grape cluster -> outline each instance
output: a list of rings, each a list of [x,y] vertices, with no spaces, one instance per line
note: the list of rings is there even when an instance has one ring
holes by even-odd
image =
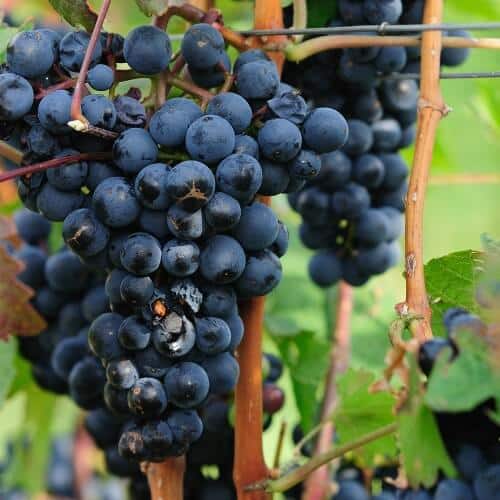
[[[299,191],[289,195],[290,206],[301,215],[300,237],[305,246],[316,252],[310,261],[309,272],[312,279],[318,286],[327,287],[342,279],[354,286],[364,285],[371,276],[383,273],[399,261],[400,249],[397,241],[403,229],[404,200],[407,188],[408,166],[399,154],[400,149],[410,146],[414,142],[418,95],[418,86],[414,80],[389,79],[394,72],[419,73],[420,49],[399,47],[368,47],[321,52],[299,64],[287,63],[285,67],[284,80],[301,89],[305,98],[316,105],[337,109],[346,117],[349,125],[349,139],[338,152],[321,154],[321,171]],[[340,17],[332,20],[330,26],[391,23],[413,24],[422,22],[423,0],[341,0],[337,3]],[[457,65],[463,63],[469,53],[465,49],[443,49],[442,65]],[[466,36],[462,33],[454,33],[458,36]]]
[[[169,68],[172,52],[168,35],[154,26],[139,26],[124,38],[103,32],[92,55],[81,112],[90,125],[101,132],[96,136],[74,131],[70,126],[73,76],[80,70],[90,37],[83,31],[69,31],[62,37],[48,28],[20,33],[9,42],[6,65],[0,73],[0,133],[23,151],[27,162],[106,152],[110,160],[80,160],[18,179],[18,192],[25,206],[49,221],[61,221],[65,248],[58,257],[64,267],[67,259],[79,266],[78,272],[48,268],[47,281],[61,274],[65,289],[86,291],[88,270],[106,274],[105,286],[98,284],[103,307],[87,318],[80,337],[63,339],[52,356],[58,359],[49,366],[69,384],[69,393],[81,407],[88,409],[87,427],[99,446],[105,449],[109,471],[125,477],[138,473],[138,461],[158,461],[184,453],[202,436],[203,424],[198,412],[206,401],[232,393],[240,370],[233,354],[245,332],[236,301],[267,294],[279,284],[282,272],[280,261],[288,246],[288,232],[271,209],[257,197],[292,192],[319,173],[320,155],[333,153],[346,142],[349,128],[341,113],[329,108],[310,109],[295,89],[281,82],[276,66],[262,50],[242,52],[233,66],[235,87],[226,92],[210,93],[206,103],[183,97],[168,98],[160,108],[145,107],[135,91],[119,96],[91,92],[108,90],[117,82],[116,62],[125,62],[139,75],[154,76]],[[196,24],[186,32],[180,51],[187,65],[183,78],[193,87],[213,88],[233,79],[224,41],[218,30],[207,24]],[[280,407],[280,393],[267,387],[271,407]],[[74,306],[76,315],[84,300]],[[43,335],[33,342],[45,343]]]

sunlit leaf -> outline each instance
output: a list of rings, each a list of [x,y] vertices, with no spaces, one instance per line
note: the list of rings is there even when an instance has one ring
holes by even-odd
[[[91,32],[97,19],[97,15],[91,8],[86,0],[49,0],[54,9],[71,25],[77,27],[82,27]]]
[[[137,5],[144,14],[148,16],[157,16],[165,14],[168,8],[169,4],[169,0],[136,0]]]

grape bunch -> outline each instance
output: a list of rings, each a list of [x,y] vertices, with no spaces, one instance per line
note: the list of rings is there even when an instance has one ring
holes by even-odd
[[[390,79],[391,73],[419,73],[420,48],[411,47],[367,47],[322,52],[298,64],[288,62],[285,67],[284,80],[299,88],[306,99],[315,105],[330,107],[339,111],[348,119],[349,137],[345,145],[337,152],[321,154],[321,172],[300,190],[289,195],[290,206],[303,218],[298,232],[304,245],[315,252],[309,263],[309,275],[318,286],[329,287],[341,279],[354,286],[362,286],[374,275],[381,274],[397,263],[400,258],[400,249],[397,241],[403,230],[404,200],[407,188],[408,167],[398,151],[411,145],[414,141],[418,96],[417,82],[409,79]],[[330,26],[391,23],[412,24],[422,22],[424,0],[339,0],[338,5],[339,18],[332,19]],[[466,49],[445,49],[442,54],[442,65],[456,66],[464,62],[468,54]],[[452,35],[467,36],[461,32]]]
[[[115,64],[126,62],[136,75],[154,78],[168,69],[173,55],[168,34],[153,26],[139,26],[124,38],[103,32],[94,50],[81,110],[96,136],[71,129],[72,88],[89,44],[89,34],[72,30],[61,36],[47,28],[20,33],[9,42],[6,65],[0,72],[0,135],[23,151],[25,161],[53,160],[57,166],[18,179],[18,192],[25,207],[49,221],[62,222],[62,233],[66,246],[59,259],[71,259],[85,272],[105,273],[106,281],[98,283],[103,306],[84,323],[77,350],[64,339],[57,355],[72,398],[88,411],[87,428],[99,446],[105,450],[109,471],[122,476],[136,475],[139,461],[159,461],[185,453],[203,434],[203,422],[199,414],[205,401],[232,393],[240,372],[234,353],[245,333],[237,302],[268,294],[278,285],[282,274],[280,260],[288,246],[288,230],[260,196],[271,196],[297,189],[320,172],[320,155],[337,151],[347,140],[349,126],[341,114],[330,108],[310,109],[296,90],[281,81],[275,64],[260,50],[245,51],[236,59],[232,72],[222,36],[216,28],[204,23],[193,25],[184,36],[180,52],[187,66],[179,77],[199,98],[159,96],[165,102],[157,109],[136,90],[116,96],[114,91],[121,74]],[[64,286],[84,292],[86,285],[77,273],[64,274]],[[279,407],[282,395],[272,388],[266,388],[271,407]]]

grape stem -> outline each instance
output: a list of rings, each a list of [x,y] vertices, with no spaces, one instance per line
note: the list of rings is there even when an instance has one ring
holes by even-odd
[[[143,463],[142,468],[143,472],[147,475],[152,500],[181,500],[183,497],[183,479],[186,466],[185,456],[169,458],[163,462],[159,463]]]
[[[278,469],[280,466],[281,458],[287,426],[287,422],[282,420],[280,428],[278,439],[275,451],[273,462],[273,469]]]
[[[178,88],[189,94],[202,100],[202,102],[210,101],[215,96],[212,93],[198,86],[193,83],[180,78],[168,70],[165,74],[166,83]]]
[[[303,29],[307,27],[308,16],[307,13],[307,0],[293,0],[293,29]],[[303,35],[294,35],[293,39],[296,43],[300,43],[304,37]]]
[[[351,319],[353,304],[353,290],[351,286],[341,280],[338,287],[337,296],[337,305],[331,343],[329,368],[326,377],[320,421],[323,425],[317,440],[314,455],[320,455],[329,449],[333,440],[334,428],[332,417],[337,401],[337,380],[339,375],[345,371],[348,365],[350,353]],[[330,484],[330,468],[327,464],[315,470],[306,480],[302,500],[321,500],[328,495]]]
[[[24,156],[23,152],[6,142],[7,141],[0,140],[0,157],[6,158],[6,159],[11,161],[19,166],[21,164]]]
[[[79,121],[83,124],[88,126],[88,120],[82,115],[81,103],[87,75],[95,48],[99,38],[103,24],[109,9],[112,0],[103,0],[100,10],[89,41],[76,83],[71,106],[71,113],[72,121]],[[86,132],[85,128],[78,131]],[[95,130],[91,132],[89,128],[88,133],[94,133]]]
[[[433,155],[433,151],[439,122],[450,111],[443,99],[440,88],[440,58],[442,46],[442,35],[440,31],[429,31],[422,34],[421,67],[421,82],[414,159],[406,198],[405,227],[405,262],[406,296],[405,302],[396,307],[401,316],[414,316],[422,318],[410,322],[410,329],[415,338],[421,343],[432,336],[431,322],[431,311],[426,290],[423,254],[423,232],[425,197]],[[443,0],[428,0],[424,10],[424,24],[440,23],[443,16]]]
[[[56,84],[52,85],[46,88],[40,88],[36,94],[34,98],[38,100],[57,90],[63,90],[73,88],[76,84],[76,80],[72,79],[68,79]]]
[[[100,152],[98,153],[84,153],[62,157],[55,158],[50,160],[30,165],[5,172],[0,174],[0,183],[19,177],[45,171],[52,168],[58,168],[68,164],[76,163],[82,161],[90,161],[94,160],[96,161],[112,159],[112,153]]]
[[[331,446],[328,450],[321,454],[315,456],[302,465],[294,468],[288,473],[275,480],[267,480],[256,482],[247,486],[246,490],[255,492],[264,490],[271,493],[283,492],[301,482],[310,475],[313,471],[335,459],[340,457],[353,450],[361,447],[376,440],[394,433],[397,431],[397,423],[392,423],[388,425],[380,428],[342,446]],[[288,469],[291,464],[287,464]]]
[[[299,62],[315,54],[325,51],[336,49],[351,48],[395,46],[416,47],[422,46],[423,52],[423,41],[429,32],[425,32],[420,36],[370,36],[348,35],[330,35],[317,37],[298,44],[288,43],[286,41],[284,45],[274,44],[268,48],[273,50],[284,51],[288,60],[296,62]],[[490,38],[473,39],[457,37],[442,37],[442,46],[453,48],[478,48],[500,50],[500,39]],[[430,33],[436,36],[436,32],[441,38],[441,31],[433,32]]]

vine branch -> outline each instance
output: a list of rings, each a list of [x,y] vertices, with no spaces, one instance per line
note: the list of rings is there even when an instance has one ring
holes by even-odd
[[[152,500],[179,500],[183,499],[183,479],[186,466],[185,456],[169,458],[163,462],[159,463],[145,463],[142,467],[143,471],[147,476],[149,486]]]
[[[255,491],[264,489],[269,492],[274,493],[285,491],[301,482],[315,470],[333,460],[340,457],[353,450],[361,447],[378,439],[397,432],[397,423],[391,423],[342,446],[331,446],[330,449],[323,453],[315,456],[302,465],[293,469],[292,471],[275,480],[267,480],[254,483],[248,486],[246,490]]]
[[[442,35],[440,31],[429,31],[422,34],[421,67],[421,82],[414,158],[406,200],[405,241],[405,260],[406,300],[403,306],[398,306],[400,313],[423,318],[411,322],[410,327],[414,336],[421,342],[433,336],[430,325],[431,313],[425,284],[423,252],[423,229],[425,198],[437,130],[440,120],[450,111],[445,104],[440,89],[440,57],[442,46]],[[430,0],[425,3],[424,16],[424,23],[429,24],[441,23],[443,13],[443,0]]]
[[[329,449],[333,440],[334,428],[332,417],[337,401],[337,377],[346,370],[348,364],[350,349],[351,317],[353,305],[353,288],[343,281],[339,283],[334,328],[331,341],[330,358],[329,368],[326,377],[320,421],[323,425],[319,434],[314,454],[320,455]],[[303,500],[322,500],[327,496],[330,483],[330,468],[326,465],[317,469],[306,479]]]
[[[376,46],[380,47],[393,46],[418,47],[422,45],[422,53],[424,49],[424,40],[428,39],[428,35],[439,36],[442,41],[442,46],[449,48],[476,48],[500,50],[500,39],[494,38],[480,38],[442,37],[440,31],[425,32],[420,36],[374,36],[352,35],[332,35],[316,37],[298,44],[288,43],[283,47],[278,45],[273,46],[274,50],[284,50],[286,54],[287,59],[295,62],[299,62],[315,54],[328,50],[348,48],[358,48]]]

